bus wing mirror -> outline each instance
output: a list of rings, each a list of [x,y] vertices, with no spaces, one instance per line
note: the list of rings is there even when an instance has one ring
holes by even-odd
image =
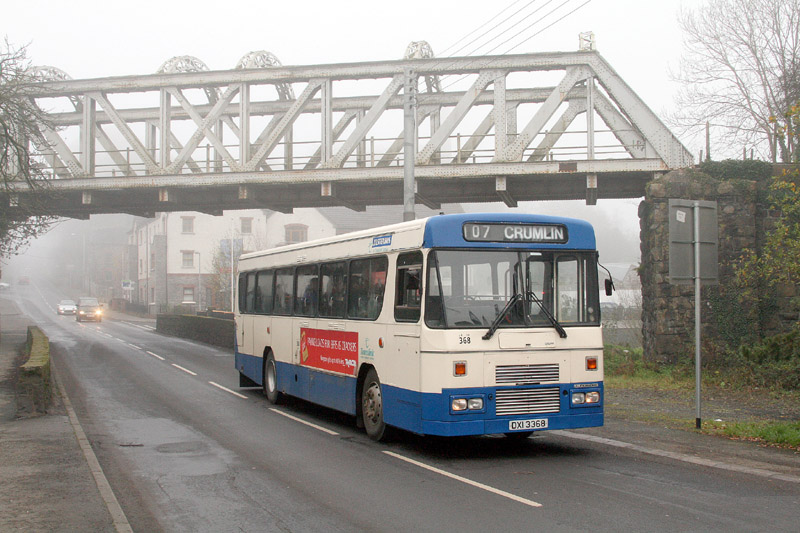
[[[605,292],[607,296],[611,296],[613,294],[614,288],[614,284],[612,280],[613,279],[608,278],[606,279],[605,280]]]

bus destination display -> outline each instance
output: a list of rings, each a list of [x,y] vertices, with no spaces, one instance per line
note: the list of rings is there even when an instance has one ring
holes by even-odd
[[[463,223],[463,230],[464,240],[472,242],[514,242],[537,243],[557,243],[562,244],[568,242],[568,232],[566,226],[559,224],[554,225],[499,223],[488,224],[474,223]]]

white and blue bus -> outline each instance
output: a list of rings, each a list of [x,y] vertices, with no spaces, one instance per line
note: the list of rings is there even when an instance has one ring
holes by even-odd
[[[597,253],[593,228],[584,221],[566,218],[509,213],[442,215],[243,255],[239,261],[235,362],[242,386],[260,386],[271,403],[287,394],[355,416],[373,440],[381,440],[388,425],[420,434],[448,436],[491,434],[526,437],[534,431],[599,426],[603,424],[603,345],[600,321]]]

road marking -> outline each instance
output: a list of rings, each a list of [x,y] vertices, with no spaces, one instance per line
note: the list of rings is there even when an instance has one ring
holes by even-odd
[[[89,466],[90,470],[100,494],[111,516],[116,531],[122,533],[134,532],[131,527],[97,459],[79,421],[64,387],[60,380],[55,375],[54,378],[68,414],[69,420],[79,445]]]
[[[307,421],[284,412],[280,410],[274,408],[270,408],[270,410],[283,416],[308,426],[328,434],[331,435],[339,435],[339,433]]]
[[[139,346],[129,343],[128,342],[128,346],[129,346],[136,349],[141,350],[143,349]]]
[[[212,381],[207,382],[213,386],[229,393],[243,399],[248,399],[248,397],[232,390]]]
[[[731,471],[796,483],[800,483],[800,476],[793,475],[765,469],[732,464],[680,453],[650,448],[621,441],[590,435],[580,434],[562,430],[554,430],[549,433],[575,439],[588,441],[614,447],[627,449],[639,452],[703,466]]]
[[[148,351],[146,351],[146,353],[162,361],[166,360],[165,359],[165,358],[152,352]]]
[[[507,492],[451,473],[415,460],[390,451],[383,451],[383,453],[414,465],[444,476],[472,486],[495,494],[532,507],[542,507],[542,504]]]
[[[197,376],[197,374],[196,373],[181,366],[174,363],[171,363],[172,366],[176,368],[193,376]]]

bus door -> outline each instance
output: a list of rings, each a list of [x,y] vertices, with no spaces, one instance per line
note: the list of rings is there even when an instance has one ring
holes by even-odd
[[[420,324],[423,288],[422,252],[416,251],[399,255],[397,260],[395,290],[394,320],[397,324],[392,328],[394,349],[387,363],[393,384],[403,388],[414,390],[419,390],[420,384]]]

